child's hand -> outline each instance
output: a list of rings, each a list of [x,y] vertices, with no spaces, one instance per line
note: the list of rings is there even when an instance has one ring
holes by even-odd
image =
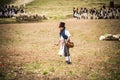
[[[59,44],[55,44],[55,46],[59,46]]]

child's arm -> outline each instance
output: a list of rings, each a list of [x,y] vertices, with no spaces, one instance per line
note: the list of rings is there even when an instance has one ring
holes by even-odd
[[[60,42],[60,39],[57,44],[54,45],[59,46]]]
[[[70,36],[69,36],[66,41],[66,42],[70,41]]]

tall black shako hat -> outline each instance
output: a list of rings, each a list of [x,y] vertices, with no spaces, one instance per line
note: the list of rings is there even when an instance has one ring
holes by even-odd
[[[59,27],[60,29],[61,27],[65,28],[65,22],[60,22]]]

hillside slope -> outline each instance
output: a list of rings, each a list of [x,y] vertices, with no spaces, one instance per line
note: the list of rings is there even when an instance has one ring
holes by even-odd
[[[54,19],[59,18],[59,19],[64,18],[66,18],[66,16],[72,15],[72,11],[73,7],[79,7],[77,8],[83,7],[92,8],[96,7],[94,8],[98,8],[104,5],[108,6],[109,5],[109,1],[111,0],[34,0],[33,2],[27,5],[27,11],[33,13],[37,13],[46,15],[50,17],[54,17]],[[119,4],[120,2],[120,0],[115,0],[115,4]]]
[[[35,0],[17,0],[12,4],[17,5],[22,5],[27,4]]]

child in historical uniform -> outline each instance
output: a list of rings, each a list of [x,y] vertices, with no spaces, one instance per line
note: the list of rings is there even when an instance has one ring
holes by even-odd
[[[61,56],[65,56],[66,62],[67,64],[71,64],[71,60],[69,51],[69,47],[66,45],[66,41],[67,43],[70,39],[70,35],[71,36],[68,30],[66,29],[65,24],[64,22],[61,22],[59,26],[60,32],[60,39],[58,44],[57,45],[57,46],[60,45],[59,55]]]

